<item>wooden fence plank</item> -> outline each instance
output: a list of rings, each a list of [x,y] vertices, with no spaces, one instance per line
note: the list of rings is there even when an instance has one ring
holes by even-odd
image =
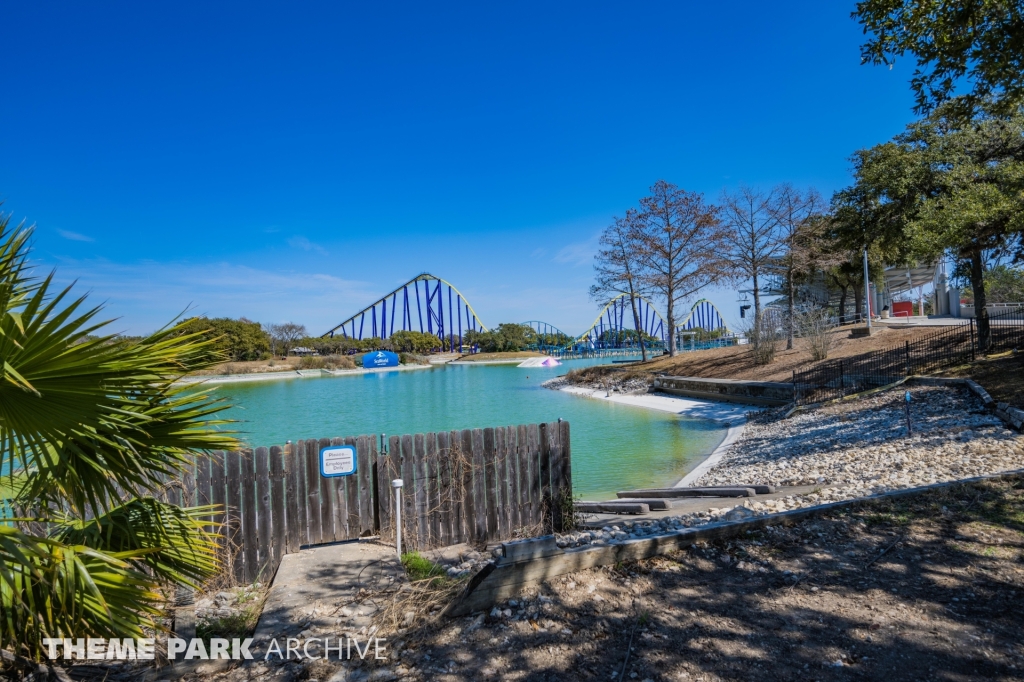
[[[302,488],[303,473],[302,458],[298,455],[301,450],[301,441],[287,443],[284,450],[285,486],[286,546],[284,552],[288,554],[298,552],[301,545],[305,544],[305,500]]]
[[[348,521],[347,483],[349,477],[335,477],[330,479],[333,510],[333,520],[335,532],[335,538],[339,540],[347,539],[351,537]],[[347,438],[331,438],[331,445],[348,445],[355,446],[355,437]]]
[[[345,477],[346,502],[347,514],[347,525],[349,537],[358,537],[360,525],[359,493],[359,489],[357,477],[353,476]],[[366,449],[365,443],[366,439],[363,435],[355,438],[353,443],[356,449],[356,456],[357,470],[359,465],[359,454],[360,448]]]
[[[474,541],[476,509],[473,492],[474,488],[473,463],[472,431],[467,429],[459,432],[459,440],[461,444],[461,468],[461,475],[462,481],[461,488],[462,498],[461,502],[462,534],[460,541],[468,543]]]
[[[241,507],[242,502],[241,475],[241,454],[237,451],[227,451],[225,455],[225,473],[227,488],[226,515],[226,522],[228,530],[228,537],[227,550],[230,557],[233,575],[238,582],[244,582],[244,555],[242,548]]]
[[[428,549],[430,541],[428,519],[429,505],[427,484],[428,478],[428,469],[426,459],[425,434],[417,434],[413,435],[414,455],[416,532],[418,537],[418,549]]]
[[[371,437],[370,440],[370,465],[371,469],[370,484],[369,490],[371,499],[370,503],[372,512],[372,533],[379,537],[381,528],[380,519],[380,505],[381,499],[378,495],[379,483],[379,459],[380,455],[377,448],[377,440]],[[384,446],[382,433],[381,447]]]
[[[401,468],[403,482],[402,503],[402,526],[403,548],[409,547],[405,551],[411,551],[418,548],[418,539],[416,531],[414,469],[415,461],[412,435],[402,435],[401,440],[401,449],[402,453]]]
[[[520,425],[516,427],[517,435],[517,445],[518,485],[519,496],[517,500],[519,528],[529,528],[532,524],[532,508],[530,500],[530,475],[528,451],[528,434],[526,425]]]
[[[495,469],[496,483],[495,502],[497,521],[497,537],[501,540],[507,540],[511,537],[509,525],[508,510],[509,501],[507,484],[508,478],[508,428],[498,426],[495,430]]]
[[[306,509],[308,525],[309,544],[314,545],[324,543],[321,516],[321,500],[320,495],[318,455],[317,451],[318,441],[314,439],[304,441],[305,472],[306,476]]]
[[[429,536],[428,542],[431,549],[443,546],[440,519],[441,515],[440,470],[437,437],[437,433],[426,433],[425,438],[425,463],[427,495],[427,524]]]
[[[259,556],[258,558],[259,543],[257,529],[257,506],[254,453],[250,448],[242,452],[240,463],[241,484],[242,524],[242,543],[245,559],[245,581],[249,583],[253,582],[258,578]]]
[[[552,507],[550,470],[551,472],[551,433],[550,424],[542,422],[539,426],[539,477],[541,508],[544,525],[544,533],[551,532],[551,513]]]
[[[256,509],[256,528],[258,539],[258,559],[256,579],[264,583],[268,581],[271,570],[272,507],[270,477],[270,450],[266,447],[260,447],[255,450],[255,492],[257,504]]]
[[[461,432],[453,430],[448,435],[450,452],[449,457],[449,469],[451,477],[450,493],[451,515],[451,529],[450,544],[456,544],[465,541],[463,496],[462,464],[464,460],[462,452]]]
[[[400,468],[397,464],[400,459],[401,446],[399,436],[390,436],[388,442],[388,453],[380,456],[378,461],[381,469],[378,478],[378,494],[380,517],[380,533],[382,541],[389,542],[394,541],[394,498],[392,492],[391,483],[392,479],[400,478]]]
[[[561,433],[560,440],[562,451],[561,468],[562,466],[561,479],[568,495],[572,497],[571,450],[570,426],[568,421],[561,421],[559,424]]]
[[[486,512],[486,540],[491,541],[498,539],[498,530],[496,496],[496,469],[495,428],[484,428],[483,434],[484,479],[485,479],[484,502]]]
[[[195,506],[206,506],[212,504],[210,494],[210,454],[200,454],[196,460],[196,487]],[[212,519],[212,515],[206,518]]]
[[[226,527],[226,496],[225,455],[224,451],[214,451],[210,457],[210,503],[217,506],[218,510],[212,515],[213,529],[218,536],[218,542],[220,546],[221,557],[224,562],[229,561],[227,550],[227,541],[228,535]]]
[[[542,521],[542,511],[539,465],[540,432],[538,424],[527,425],[527,456],[528,476],[530,491],[530,527],[537,527]]]
[[[358,487],[359,513],[359,524],[356,529],[349,529],[357,536],[372,535],[374,531],[374,517],[372,487],[372,463],[375,458],[376,446],[374,436],[363,436],[357,442],[357,469],[355,477],[350,477]]]
[[[472,496],[474,500],[475,515],[472,521],[474,530],[472,539],[477,542],[487,541],[487,502],[484,457],[484,437],[482,429],[472,429],[472,446],[473,480]]]
[[[335,487],[334,482],[329,478],[323,477],[320,473],[320,450],[330,446],[331,442],[329,438],[322,438],[317,441],[315,451],[317,483],[319,490],[321,531],[323,543],[328,543],[342,538],[336,537],[334,528],[333,495]]]
[[[549,437],[551,441],[550,454],[551,500],[551,519],[552,529],[558,532],[563,532],[565,520],[563,516],[564,511],[562,494],[563,488],[562,474],[563,470],[561,460],[562,456],[561,437],[561,430],[558,422],[549,423]]]
[[[505,481],[507,505],[507,520],[510,539],[514,537],[516,530],[520,527],[519,518],[519,501],[518,496],[519,476],[518,431],[515,426],[511,425],[507,427],[506,456],[506,477]]]
[[[286,474],[284,449],[280,446],[272,446],[270,450],[271,525],[270,566],[267,577],[268,583],[273,577],[285,552],[286,544],[285,478]]]
[[[436,458],[438,473],[438,525],[439,541],[441,546],[448,546],[452,544],[452,515],[451,492],[452,479],[451,470],[450,432],[437,432],[436,437],[436,445],[437,453]]]

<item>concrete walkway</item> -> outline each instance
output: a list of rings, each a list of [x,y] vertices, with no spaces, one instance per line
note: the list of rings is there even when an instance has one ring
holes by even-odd
[[[390,593],[400,588],[405,579],[405,573],[393,547],[370,541],[355,541],[306,549],[284,557],[272,583],[263,611],[256,628],[252,650],[263,652],[272,638],[359,635],[364,641],[373,616],[381,606],[374,598],[380,599],[382,591]]]

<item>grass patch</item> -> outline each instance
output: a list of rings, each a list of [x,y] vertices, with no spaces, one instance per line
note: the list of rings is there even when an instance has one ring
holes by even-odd
[[[444,581],[448,578],[446,570],[441,566],[425,558],[417,552],[403,553],[401,560],[411,582],[434,579],[432,581]]]

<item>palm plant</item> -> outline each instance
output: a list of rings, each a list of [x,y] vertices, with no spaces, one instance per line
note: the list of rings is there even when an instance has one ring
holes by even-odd
[[[9,216],[0,215],[0,440],[5,520],[0,525],[0,648],[32,660],[43,658],[42,637],[141,637],[158,626],[169,586],[197,584],[217,571],[219,561],[209,521],[210,508],[180,508],[158,500],[161,482],[178,476],[190,466],[194,451],[239,447],[218,413],[228,405],[203,391],[176,385],[177,378],[220,361],[201,334],[189,334],[173,324],[140,341],[127,342],[103,331],[111,322],[100,320],[101,307],[86,307],[84,297],[72,298],[70,287],[58,290],[50,276],[36,277],[27,261],[31,229],[9,226]]]

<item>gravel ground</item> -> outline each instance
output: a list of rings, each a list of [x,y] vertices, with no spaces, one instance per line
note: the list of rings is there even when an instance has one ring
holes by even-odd
[[[793,526],[749,533],[741,539],[706,543],[667,556],[585,571],[551,580],[536,593],[505,602],[487,614],[439,622],[391,642],[389,660],[374,669],[314,664],[244,668],[216,679],[315,679],[326,682],[402,679],[453,682],[487,679],[565,682],[580,680],[692,681],[747,680],[1024,680],[1024,647],[1019,638],[1024,601],[1024,484],[1015,479],[958,486],[808,520]]]

